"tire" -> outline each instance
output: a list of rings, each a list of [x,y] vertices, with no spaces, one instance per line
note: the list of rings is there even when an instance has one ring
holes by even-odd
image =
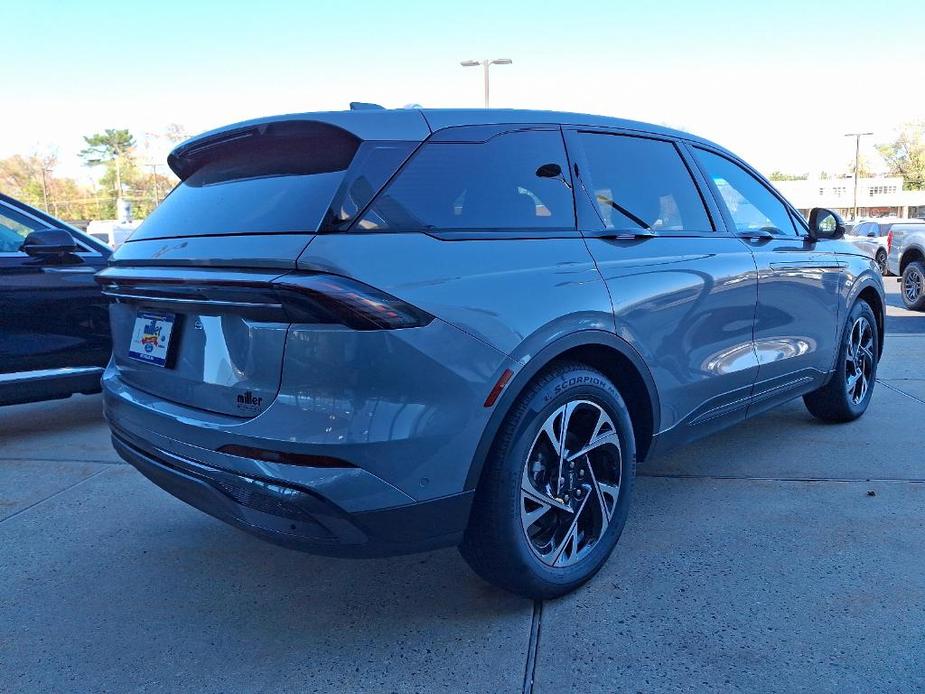
[[[901,284],[901,296],[905,307],[910,310],[921,311],[925,310],[925,264],[921,261],[911,261],[905,268],[902,273]]]
[[[811,414],[825,422],[847,422],[858,418],[865,412],[869,404],[876,380],[880,338],[873,310],[864,300],[858,300],[849,313],[838,354],[838,358],[834,374],[826,385],[804,396],[804,403]]]
[[[577,362],[565,362],[548,368],[537,375],[518,397],[497,434],[476,491],[468,527],[460,547],[461,554],[476,573],[490,583],[529,599],[547,599],[564,595],[590,580],[607,561],[623,530],[632,496],[635,476],[635,446],[630,415],[618,389],[602,372]],[[564,457],[557,451],[565,422]],[[573,455],[585,449],[586,455]]]
[[[876,254],[875,261],[881,273],[881,275],[885,277],[889,275],[887,260],[887,255],[884,250],[880,249]]]

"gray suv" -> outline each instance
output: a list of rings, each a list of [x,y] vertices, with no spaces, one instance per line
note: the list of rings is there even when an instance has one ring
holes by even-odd
[[[110,299],[114,354],[103,379],[106,412],[117,451],[147,477],[174,495],[213,516],[276,543],[331,556],[372,556],[458,545],[469,564],[485,579],[521,595],[542,599],[566,593],[594,576],[611,554],[627,519],[637,462],[752,417],[799,395],[821,420],[847,421],[862,415],[870,400],[882,346],[883,284],[874,262],[844,240],[841,219],[826,210],[813,210],[809,224],[754,170],[718,145],[667,128],[610,118],[553,112],[417,109],[315,113],[259,119],[208,132],[179,146],[168,158],[181,183],[120,249],[98,280]]]

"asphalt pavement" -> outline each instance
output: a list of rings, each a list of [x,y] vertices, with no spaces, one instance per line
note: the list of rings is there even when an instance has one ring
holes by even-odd
[[[902,310],[894,279],[886,279],[890,300],[885,351],[871,407],[862,419],[846,425],[820,425],[796,402],[640,467],[635,501],[623,538],[598,578],[569,597],[540,604],[516,598],[480,582],[453,550],[382,560],[331,560],[270,546],[211,518],[167,495],[119,460],[109,443],[99,395],[0,409],[0,692],[53,691],[493,691],[773,691],[852,692],[925,690],[925,382],[925,315]]]

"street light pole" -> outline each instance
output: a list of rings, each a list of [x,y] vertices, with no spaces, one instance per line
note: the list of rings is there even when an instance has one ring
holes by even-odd
[[[856,141],[855,163],[854,170],[854,182],[853,199],[852,220],[856,222],[858,209],[857,198],[858,177],[859,159],[859,145],[861,137],[873,135],[872,131],[863,133],[849,133],[844,135],[848,137],[855,137]]]
[[[508,58],[503,58],[487,59],[481,61],[477,60],[469,60],[461,61],[460,65],[466,67],[479,66],[480,64],[483,68],[484,92],[484,108],[489,108],[490,103],[489,70],[490,66],[494,64],[502,65],[511,64],[512,60]]]

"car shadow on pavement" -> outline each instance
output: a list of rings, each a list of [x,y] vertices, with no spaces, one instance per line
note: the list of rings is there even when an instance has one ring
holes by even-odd
[[[67,399],[3,407],[0,407],[0,439],[31,435],[38,431],[46,434],[61,433],[72,435],[75,429],[82,429],[86,427],[99,428],[102,421],[102,399],[100,395],[90,396],[77,395]]]

